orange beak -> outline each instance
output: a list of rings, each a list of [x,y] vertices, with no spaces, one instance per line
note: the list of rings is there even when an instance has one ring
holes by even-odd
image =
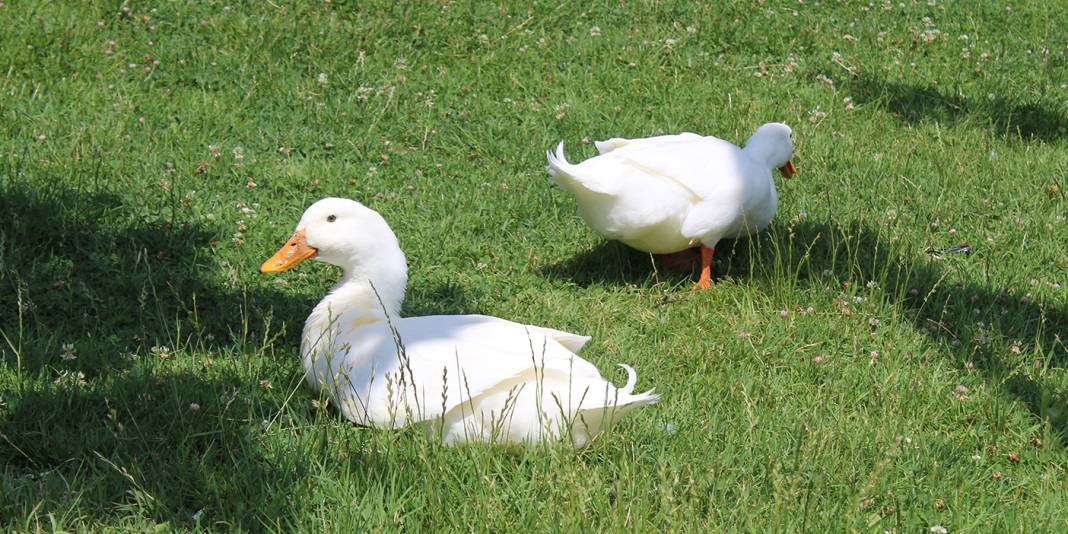
[[[788,160],[788,162],[783,166],[779,168],[779,170],[785,178],[789,179],[793,177],[797,172],[796,168],[792,162],[792,160]]]
[[[261,265],[260,271],[264,273],[286,271],[301,262],[317,255],[318,251],[307,244],[304,229],[298,229],[282,248],[278,250],[275,254]]]

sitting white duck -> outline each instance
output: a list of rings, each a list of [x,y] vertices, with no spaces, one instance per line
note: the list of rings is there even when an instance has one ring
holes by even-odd
[[[313,310],[304,327],[300,349],[307,380],[314,389],[323,391],[347,419],[362,425],[393,428],[419,423],[447,444],[472,442],[523,443],[562,439],[578,447],[585,445],[627,412],[660,399],[652,391],[633,393],[637,374],[627,365],[628,381],[621,389],[604,380],[594,365],[574,354],[591,338],[481,315],[399,317],[407,281],[406,259],[391,228],[378,213],[355,201],[328,197],[309,206],[288,242],[260,267],[262,272],[284,271],[311,257],[343,268],[341,279]]]
[[[673,254],[700,245],[702,264],[700,278],[694,289],[710,287],[713,250],[720,239],[744,237],[764,229],[770,224],[777,208],[777,195],[771,171],[777,167],[787,179],[797,172],[791,160],[793,149],[791,128],[781,123],[769,123],[759,127],[742,148],[719,138],[688,133],[637,139],[616,138],[595,143],[600,155],[572,165],[565,159],[562,141],[554,152],[547,152],[549,174],[554,182],[575,195],[580,215],[592,229],[610,239],[618,240],[636,249],[656,254]]]

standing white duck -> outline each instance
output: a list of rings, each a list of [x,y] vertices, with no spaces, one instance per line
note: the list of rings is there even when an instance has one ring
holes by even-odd
[[[777,167],[787,179],[797,172],[791,160],[793,149],[791,128],[781,123],[769,123],[759,127],[742,148],[719,138],[688,133],[637,139],[616,138],[595,143],[600,155],[572,165],[565,159],[562,141],[554,152],[547,152],[549,174],[555,183],[571,192],[576,198],[580,215],[592,229],[610,239],[616,239],[636,249],[656,254],[676,253],[700,245],[702,264],[700,279],[694,289],[710,287],[713,250],[720,239],[743,237],[767,228],[776,211],[777,195],[771,171]]]
[[[364,425],[393,428],[420,423],[448,444],[478,441],[529,443],[549,439],[567,439],[576,447],[586,444],[628,411],[659,400],[652,390],[635,394],[636,373],[625,364],[629,381],[620,389],[603,379],[595,366],[575,354],[590,337],[478,315],[399,317],[407,281],[406,259],[392,230],[379,214],[355,201],[328,197],[308,207],[288,242],[260,267],[262,272],[284,271],[311,257],[343,268],[341,280],[313,310],[303,329],[301,355],[308,383],[328,397],[348,420]]]

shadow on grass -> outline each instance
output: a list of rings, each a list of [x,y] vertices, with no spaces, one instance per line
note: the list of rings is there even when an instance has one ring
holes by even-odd
[[[1035,103],[1022,103],[1002,97],[980,100],[945,94],[946,89],[879,80],[871,77],[859,77],[848,81],[847,85],[855,101],[859,103],[875,103],[881,105],[894,116],[911,124],[927,120],[950,124],[967,120],[987,124],[996,133],[1007,137],[1036,138],[1048,142],[1068,138],[1068,116],[1065,112],[1047,108]]]
[[[184,531],[198,526],[207,530],[272,531],[300,531],[306,520],[293,498],[325,469],[347,473],[349,478],[388,484],[389,462],[383,456],[365,448],[366,440],[353,439],[346,425],[335,425],[335,415],[300,408],[278,418],[287,390],[266,396],[235,373],[218,372],[209,380],[188,372],[130,372],[103,383],[80,386],[67,382],[22,393],[0,420],[0,469],[2,525],[11,531],[36,530],[45,516],[54,515],[59,525],[92,527],[102,523],[142,530],[155,523],[169,531]],[[314,451],[318,462],[308,460],[308,451]],[[331,419],[321,424],[314,422],[319,417]],[[289,427],[279,438],[279,426]],[[199,400],[193,410],[191,399]]]
[[[807,267],[793,270],[797,283],[803,286],[829,269],[837,279],[858,287],[875,280],[884,288],[891,304],[898,306],[918,331],[940,345],[942,352],[951,356],[956,367],[963,368],[969,363],[985,375],[989,384],[1020,399],[1036,417],[1049,422],[1053,431],[1064,444],[1068,444],[1068,384],[1057,382],[1056,374],[1047,375],[1043,370],[1063,367],[1068,360],[1068,350],[1062,337],[1068,330],[1068,310],[1064,306],[1035,300],[1015,290],[993,287],[980,281],[966,279],[955,266],[965,262],[982,262],[983,248],[979,248],[970,255],[960,254],[938,257],[924,251],[924,259],[894,243],[877,230],[858,224],[844,226],[832,223],[803,222],[789,228],[775,227],[771,237],[774,245],[754,254],[765,262],[775,262],[767,254],[776,249],[788,252],[792,262],[805,263]],[[1017,341],[1036,358],[1027,362],[1013,361],[1006,345]],[[780,258],[779,264],[783,272],[792,271]]]
[[[234,376],[219,377],[207,383],[187,373],[132,371],[116,375],[103,384],[77,385],[73,380],[40,386],[9,399],[11,406],[0,423],[1,452],[6,490],[2,499],[8,520],[27,521],[34,506],[42,515],[55,514],[62,524],[72,521],[109,522],[125,517],[141,521],[170,522],[173,527],[188,528],[196,523],[194,516],[200,511],[205,525],[220,523],[255,531],[261,524],[251,519],[277,520],[264,514],[285,509],[286,496],[300,477],[301,463],[267,458],[244,421],[251,411],[278,410],[278,405],[265,405],[259,398],[255,409],[242,401],[249,392],[249,387]],[[194,412],[192,399],[199,399]]]
[[[569,282],[583,288],[601,284],[617,284],[621,283],[639,285],[651,282],[665,282],[673,285],[688,282],[696,283],[699,266],[697,254],[692,268],[667,268],[649,254],[636,250],[616,241],[603,241],[591,248],[572,257],[553,264],[546,265],[539,268],[539,273],[547,278]]]
[[[76,191],[59,185],[32,187],[0,178],[0,286],[5,297],[0,305],[0,348],[4,364],[0,381],[0,475],[2,516],[15,521],[52,514],[75,521],[104,521],[124,517],[168,521],[178,528],[189,528],[198,509],[209,523],[251,530],[289,522],[286,500],[300,479],[301,465],[296,455],[267,455],[252,428],[283,409],[285,381],[292,377],[297,360],[238,363],[218,354],[242,355],[255,352],[260,341],[276,335],[276,347],[296,353],[300,328],[289,328],[285,336],[268,323],[274,314],[286,321],[305,316],[312,303],[301,297],[276,291],[225,288],[211,249],[215,232],[187,223],[144,224],[128,213],[138,211],[114,193]],[[162,361],[178,347],[197,354],[200,361]],[[247,375],[273,379],[279,387],[269,393]],[[74,343],[74,351],[64,351],[63,343]]]
[[[31,374],[61,362],[62,344],[76,342],[77,360],[69,364],[88,373],[123,365],[126,351],[145,351],[154,346],[179,346],[206,341],[220,345],[242,344],[255,334],[272,312],[287,318],[306,313],[313,303],[296,295],[261,289],[252,293],[242,288],[223,288],[217,281],[223,278],[213,252],[217,233],[187,222],[131,223],[123,219],[129,208],[118,195],[108,192],[82,193],[56,186],[32,189],[0,181],[0,286],[9,297],[0,308],[0,329],[30,357],[22,358],[22,372]]]
[[[61,186],[27,187],[0,177],[0,286],[7,297],[0,304],[0,489],[0,529],[34,529],[33,522],[54,513],[61,525],[165,522],[178,531],[196,526],[251,531],[300,529],[292,497],[313,476],[307,452],[329,443],[324,433],[344,431],[348,425],[311,424],[308,418],[340,416],[313,412],[303,383],[297,353],[301,326],[316,300],[293,292],[224,286],[220,263],[214,260],[213,239],[224,233],[187,223],[147,225],[128,213],[137,209],[115,193],[77,191]],[[460,285],[448,284],[417,288],[405,309],[414,314],[470,312],[471,306]],[[365,479],[384,479],[382,459],[341,438],[318,459],[343,454],[336,462]],[[264,427],[281,424],[307,426],[282,438],[265,435]],[[74,360],[63,360],[64,343],[74,343]],[[269,340],[268,354],[258,354]],[[183,350],[180,361],[169,355]]]
[[[992,386],[1021,400],[1037,418],[1048,421],[1062,442],[1068,445],[1068,385],[1046,377],[1043,369],[1062,368],[1068,360],[1064,336],[1068,331],[1068,308],[1026,298],[1022,294],[994,288],[977,281],[958,281],[959,275],[946,273],[957,262],[982,261],[980,249],[970,256],[949,256],[940,261],[928,255],[922,260],[904,250],[876,230],[859,225],[805,222],[788,227],[774,223],[768,232],[751,239],[724,240],[716,247],[715,274],[766,285],[784,283],[801,288],[826,284],[829,276],[858,288],[874,280],[883,287],[891,304],[899,307],[915,328],[941,347],[941,353],[950,355],[955,366],[963,368],[968,361],[984,374]],[[591,250],[541,270],[544,276],[569,281],[584,287],[594,283],[639,284],[649,281],[653,275],[647,256],[616,242],[603,242]],[[1005,342],[1019,341],[1024,349],[1035,352],[1037,361],[1022,366],[1006,357]],[[672,276],[694,278],[690,273],[677,273]]]

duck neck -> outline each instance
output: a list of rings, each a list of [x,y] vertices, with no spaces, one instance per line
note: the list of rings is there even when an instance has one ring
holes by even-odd
[[[344,269],[343,275],[324,301],[334,303],[336,310],[343,308],[347,310],[358,309],[367,313],[373,313],[385,318],[385,316],[398,317],[404,299],[407,281],[407,270],[406,259],[402,251],[398,248],[378,251],[373,256],[351,264]]]
[[[746,143],[743,150],[748,155],[750,159],[764,166],[771,168],[774,166],[775,152],[774,146],[755,136]]]
[[[301,351],[305,367],[309,372],[308,379],[315,382],[313,370],[326,362],[320,356],[336,354],[343,344],[342,334],[351,331],[360,326],[381,321],[399,319],[407,281],[407,268],[404,253],[398,248],[391,250],[379,250],[371,257],[364,257],[347,265],[341,278],[328,294],[314,309],[306,321],[303,332]]]

